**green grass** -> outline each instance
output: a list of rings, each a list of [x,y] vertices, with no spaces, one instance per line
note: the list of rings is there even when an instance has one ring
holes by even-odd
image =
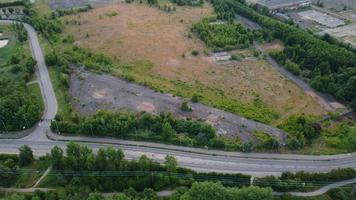
[[[41,16],[50,16],[52,12],[52,11],[49,5],[50,4],[50,0],[36,0],[34,4],[35,9],[36,9]]]
[[[64,87],[59,79],[58,74],[58,72],[52,67],[48,67],[49,73],[52,83],[55,93],[58,104],[58,112],[57,114],[61,116],[65,119],[71,119],[72,115],[72,109],[70,103],[70,98],[68,93],[68,89]]]
[[[178,96],[189,99],[195,94],[197,94],[201,97],[200,102],[206,105],[217,108],[261,122],[268,124],[272,123],[279,118],[278,113],[271,108],[270,108],[257,97],[256,97],[254,101],[250,103],[243,103],[231,97],[220,89],[209,87],[197,81],[190,83],[177,80],[170,80],[162,76],[151,73],[149,65],[144,63],[138,63],[137,66],[121,66],[111,71],[113,74],[124,78],[129,77],[135,82],[150,88],[156,91],[169,93]]]
[[[43,174],[47,169],[50,165],[49,161],[45,159],[41,160],[37,160],[32,163],[28,166],[21,168],[22,170],[20,174],[19,178],[15,184],[15,187],[20,188],[27,188],[32,187]]]
[[[39,84],[37,82],[32,84],[31,84],[27,86],[27,90],[28,94],[32,96],[34,98],[40,103],[41,109],[42,110],[44,110],[44,104],[40,88]]]

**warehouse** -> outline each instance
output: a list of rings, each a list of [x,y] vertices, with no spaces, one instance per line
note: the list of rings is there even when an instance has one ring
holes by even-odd
[[[292,10],[310,6],[311,5],[311,1],[309,0],[261,0],[256,3],[256,6],[260,9],[264,8],[268,8],[272,14],[273,13],[279,12],[285,10]]]

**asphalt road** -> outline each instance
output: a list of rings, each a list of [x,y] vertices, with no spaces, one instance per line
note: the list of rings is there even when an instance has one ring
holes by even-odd
[[[31,147],[35,156],[45,155],[56,145],[64,149],[68,140],[74,140],[84,145],[86,145],[96,150],[101,147],[112,146],[124,150],[127,159],[135,159],[144,154],[155,160],[162,162],[166,155],[172,155],[176,157],[180,166],[199,171],[212,172],[236,173],[239,172],[249,174],[256,176],[277,175],[284,171],[293,171],[325,172],[333,169],[349,167],[356,168],[356,153],[331,156],[313,156],[297,155],[242,153],[230,153],[212,150],[198,149],[168,145],[156,144],[145,142],[137,142],[114,140],[108,140],[96,138],[65,137],[55,138],[62,141],[56,141],[48,139],[46,132],[51,135],[49,127],[50,120],[53,119],[57,111],[57,102],[44,59],[43,55],[36,33],[32,27],[26,24],[25,27],[29,34],[29,38],[34,57],[38,63],[38,75],[45,104],[44,118],[49,119],[40,123],[29,136],[19,139],[7,139],[0,140],[0,153],[18,153],[18,148],[23,145],[27,145]],[[88,142],[79,142],[84,140]]]

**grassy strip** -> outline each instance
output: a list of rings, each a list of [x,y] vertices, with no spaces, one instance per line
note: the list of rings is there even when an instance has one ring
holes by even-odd
[[[58,104],[58,112],[57,114],[63,117],[63,119],[67,120],[72,118],[72,109],[71,107],[69,93],[68,95],[67,89],[61,82],[59,78],[59,74],[57,70],[55,68],[51,67],[48,68],[49,72],[49,73],[52,83],[56,96]]]
[[[37,102],[39,102],[40,107],[43,112],[44,108],[44,104],[40,88],[39,84],[37,82],[32,84],[31,84],[27,86],[27,90],[28,94],[32,96]]]

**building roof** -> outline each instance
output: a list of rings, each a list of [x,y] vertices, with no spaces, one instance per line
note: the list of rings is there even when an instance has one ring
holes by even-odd
[[[261,0],[257,3],[264,6],[265,6],[271,10],[276,9],[277,9],[294,5],[297,5],[305,3],[310,3],[310,0]]]

